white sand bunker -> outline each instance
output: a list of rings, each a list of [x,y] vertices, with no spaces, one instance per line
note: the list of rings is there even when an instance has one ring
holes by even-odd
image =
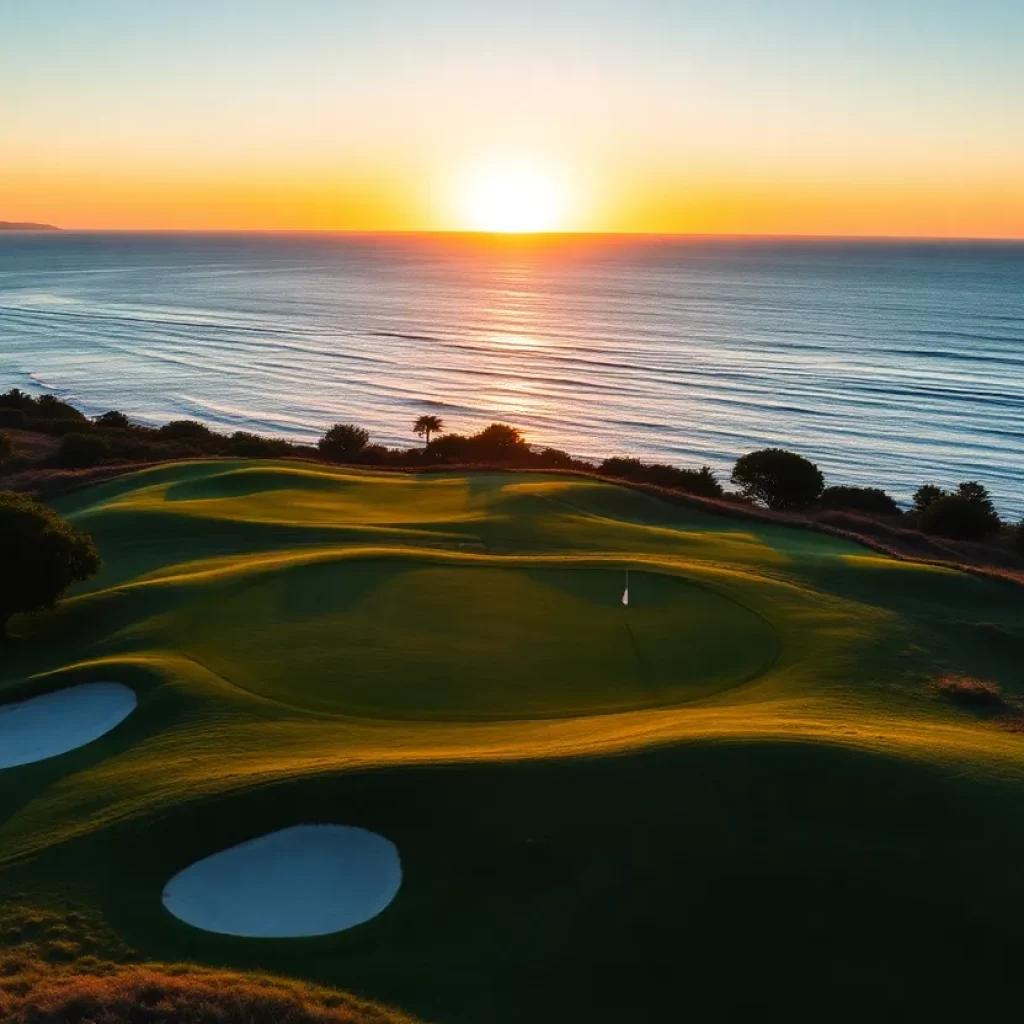
[[[397,847],[381,835],[359,828],[335,825],[303,825],[284,829],[240,844],[196,862],[173,877],[163,891],[163,903],[172,914],[187,923],[211,932],[246,937],[281,938],[323,935],[354,927],[378,915],[392,902],[401,884],[402,873]]]
[[[54,757],[85,745],[109,732],[125,719],[137,707],[137,697],[132,689],[120,683],[95,682],[73,686],[19,702],[0,706],[0,769],[32,763]]]

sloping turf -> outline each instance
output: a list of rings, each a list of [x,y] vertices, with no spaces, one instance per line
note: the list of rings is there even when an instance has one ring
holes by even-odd
[[[926,1015],[968,999],[974,1012],[1009,995],[1024,900],[1024,737],[940,703],[927,684],[942,673],[978,675],[1024,697],[1024,595],[1014,586],[892,560],[836,538],[666,505],[646,495],[580,478],[505,474],[399,476],[296,464],[217,461],[164,466],[100,485],[63,500],[59,510],[96,535],[106,569],[53,614],[15,624],[23,638],[0,653],[0,694],[5,700],[89,679],[125,681],[140,693],[139,710],[114,732],[76,753],[0,773],[0,900],[98,915],[127,943],[152,959],[266,968],[344,987],[444,1024],[719,1019],[743,1006],[838,1019],[860,1002]],[[159,903],[163,883],[192,861],[257,834],[316,820],[360,826],[390,837],[403,857],[404,887],[382,916],[348,933],[312,940],[237,940],[199,932],[170,917]],[[628,566],[632,604],[619,602]]]

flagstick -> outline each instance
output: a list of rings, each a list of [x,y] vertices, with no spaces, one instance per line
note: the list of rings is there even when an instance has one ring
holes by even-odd
[[[624,624],[632,650],[636,659],[640,672],[639,682],[642,682],[646,672],[645,665],[637,639],[633,631],[629,615],[624,613]],[[628,609],[629,605],[629,570],[627,566],[625,570],[625,588],[622,597],[622,603],[624,607]]]

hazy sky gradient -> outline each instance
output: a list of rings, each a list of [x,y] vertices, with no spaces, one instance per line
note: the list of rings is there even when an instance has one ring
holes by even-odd
[[[476,168],[524,158],[562,183],[568,197],[562,227],[590,230],[936,235],[1024,237],[1024,4],[1019,0],[818,0],[606,0],[366,2],[187,0],[147,3],[88,0],[0,0],[0,220],[39,220],[90,228],[448,229],[465,227],[461,199]]]

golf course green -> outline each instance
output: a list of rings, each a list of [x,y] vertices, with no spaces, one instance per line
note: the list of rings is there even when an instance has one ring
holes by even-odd
[[[554,1024],[728,1019],[769,1006],[794,1018],[843,1019],[869,1007],[878,1019],[924,1019],[960,1004],[980,1014],[1011,996],[1024,910],[1024,742],[1013,702],[1024,697],[1024,591],[1014,584],[890,558],[838,537],[681,505],[585,477],[522,473],[397,474],[288,462],[214,460],[162,465],[89,487],[54,502],[59,512],[95,537],[105,568],[52,612],[16,620],[0,658],[0,701],[6,704],[84,683],[127,684],[139,704],[105,735],[60,756],[0,770],[0,904],[42,914],[77,914],[139,959],[271,971],[349,990],[439,1024]],[[247,938],[198,929],[168,913],[160,897],[171,878],[220,851],[295,826],[331,824],[369,831],[395,845],[402,884],[383,911],[352,929],[310,938]],[[1006,714],[944,700],[937,681],[962,675],[1000,687]]]

